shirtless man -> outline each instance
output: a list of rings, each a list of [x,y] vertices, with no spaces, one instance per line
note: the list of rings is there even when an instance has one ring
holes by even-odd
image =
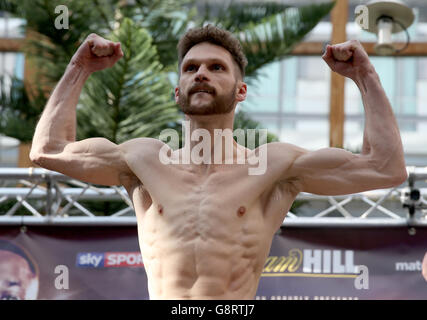
[[[139,138],[117,145],[103,138],[92,138],[76,142],[75,110],[82,87],[91,73],[113,66],[123,55],[120,46],[92,33],[76,52],[49,100],[35,131],[30,157],[38,165],[90,183],[105,185],[124,185],[133,202],[138,224],[139,243],[147,274],[150,299],[254,299],[261,273],[275,233],[281,225],[288,211],[300,191],[323,195],[351,194],[374,189],[394,187],[404,182],[407,176],[402,145],[398,127],[389,102],[383,90],[378,76],[359,42],[351,41],[328,47],[323,58],[333,71],[353,79],[360,89],[366,112],[366,124],[361,155],[336,148],[326,148],[315,151],[309,151],[288,143],[272,143],[267,145],[267,166],[264,174],[248,175],[249,164],[235,164],[193,163],[163,164],[159,159],[159,152],[165,144],[159,140],[151,138]],[[245,100],[247,87],[243,80],[246,61],[238,41],[225,31],[209,26],[202,29],[189,30],[179,43],[179,84],[175,91],[176,100],[190,122],[191,133],[198,128],[205,128],[214,140],[214,129],[232,129],[235,105]],[[250,151],[233,141],[233,160],[243,154],[246,160],[254,156],[259,150]],[[171,158],[188,160],[184,149],[193,147],[196,142],[191,140],[183,149],[170,151]],[[208,155],[213,159],[217,151],[213,146]]]

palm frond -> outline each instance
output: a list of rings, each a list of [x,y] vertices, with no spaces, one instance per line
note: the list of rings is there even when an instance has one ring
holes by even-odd
[[[197,19],[197,9],[195,5],[196,0],[167,0],[145,1],[140,0],[135,2],[140,5],[135,7],[132,13],[133,21],[149,32],[153,40],[153,44],[157,47],[160,61],[169,71],[175,71],[177,59],[176,49],[179,39],[185,32],[191,22]]]
[[[44,106],[46,102],[46,98],[41,90],[34,89],[34,96],[30,96],[26,89],[23,81],[15,77],[11,77],[8,82],[5,80],[9,78],[4,75],[0,76],[0,132],[7,136],[15,138],[23,142],[31,142],[34,133],[34,129]],[[6,90],[6,82],[9,86],[10,89]]]
[[[168,123],[179,120],[178,109],[171,97],[173,89],[161,64],[155,47],[152,43],[152,38],[146,30],[142,29],[129,19],[125,18],[122,22],[120,29],[109,37],[111,41],[121,42],[124,55],[113,68],[101,71],[94,74],[89,78],[83,90],[78,111],[79,138],[91,136],[103,136],[116,143],[120,143],[126,140],[138,137],[158,137],[161,130],[166,128]]]
[[[235,33],[241,42],[243,48],[248,60],[248,66],[246,71],[247,77],[257,77],[257,71],[264,66],[272,62],[280,60],[289,55],[295,45],[302,41],[305,36],[318,24],[323,17],[329,13],[336,2],[330,2],[328,3],[315,4],[299,7],[291,7],[286,9],[281,13],[271,15],[256,23],[249,22],[244,29]]]
[[[203,16],[203,21],[205,22],[209,21],[214,24],[233,33],[245,29],[247,25],[260,22],[267,17],[281,13],[286,9],[290,7],[290,5],[277,2],[262,1],[245,3],[245,5],[238,3],[234,0],[225,5],[218,5],[218,3],[212,2],[205,2],[202,7],[201,12]]]
[[[18,14],[19,10],[19,9],[15,1],[11,0],[0,0],[0,11],[5,11],[11,14]]]

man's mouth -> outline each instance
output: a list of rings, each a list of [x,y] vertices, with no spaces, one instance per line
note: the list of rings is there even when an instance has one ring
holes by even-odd
[[[190,91],[190,95],[193,94],[199,93],[203,93],[214,94],[214,90],[209,88],[195,88]]]
[[[205,90],[202,90],[194,92],[195,93],[205,93],[212,94],[213,92]]]

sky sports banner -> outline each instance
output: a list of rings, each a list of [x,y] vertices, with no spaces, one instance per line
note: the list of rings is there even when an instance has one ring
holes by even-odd
[[[275,235],[269,256],[265,263],[256,298],[260,300],[343,300],[404,299],[427,299],[427,283],[421,275],[421,262],[427,250],[427,228],[416,229],[415,235],[409,235],[407,228],[288,228]],[[147,280],[138,244],[136,227],[51,227],[29,226],[24,230],[18,227],[0,226],[0,283],[9,283],[11,288],[1,288],[2,299],[148,299]]]

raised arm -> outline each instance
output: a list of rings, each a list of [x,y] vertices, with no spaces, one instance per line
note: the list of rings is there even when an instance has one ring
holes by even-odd
[[[399,185],[407,179],[404,155],[399,129],[390,104],[382,87],[378,76],[361,44],[357,41],[350,41],[333,46],[328,46],[323,58],[333,71],[352,79],[360,89],[365,111],[365,127],[362,150],[360,154],[356,154],[337,148],[327,148],[312,152],[306,150],[302,148],[294,147],[293,162],[286,175],[286,179],[293,182],[299,191],[307,192],[324,195],[332,195],[356,193],[374,189],[387,188]]]
[[[103,185],[120,185],[120,174],[131,174],[124,157],[128,144],[124,144],[119,146],[103,138],[92,138],[76,142],[76,109],[79,97],[84,84],[91,73],[113,66],[123,55],[119,43],[114,43],[100,37],[91,33],[79,48],[71,60],[63,76],[52,93],[39,121],[36,128],[30,153],[30,159],[35,163],[47,169],[57,171],[80,180]]]

